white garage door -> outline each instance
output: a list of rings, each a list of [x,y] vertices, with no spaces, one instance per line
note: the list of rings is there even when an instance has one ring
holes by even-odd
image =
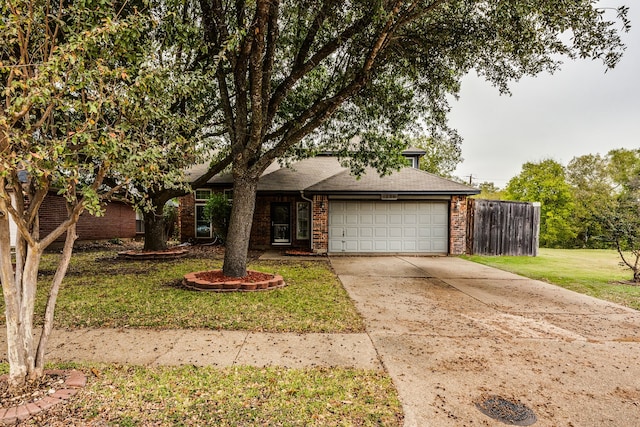
[[[357,253],[448,253],[448,202],[390,201],[339,201],[331,200],[329,204],[329,252],[336,253],[342,252]]]

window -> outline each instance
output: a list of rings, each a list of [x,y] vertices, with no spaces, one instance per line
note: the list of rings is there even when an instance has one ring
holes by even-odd
[[[196,201],[195,206],[195,238],[212,238],[212,225],[210,219],[206,217],[204,211],[206,202],[210,197],[213,192],[209,189],[197,189],[195,192],[195,197]]]
[[[310,227],[310,207],[308,202],[298,202],[296,206],[296,238],[299,240],[305,240],[309,239]]]
[[[195,197],[196,201],[206,202],[210,197],[212,192],[210,189],[197,189],[195,192]]]
[[[136,233],[139,234],[143,234],[144,232],[144,218],[142,212],[136,210]]]

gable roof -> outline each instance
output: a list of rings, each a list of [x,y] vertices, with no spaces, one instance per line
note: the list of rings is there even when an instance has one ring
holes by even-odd
[[[414,168],[406,167],[389,175],[380,177],[376,170],[368,167],[360,178],[351,175],[349,168],[342,166],[337,158],[333,156],[319,156],[295,162],[288,167],[281,167],[276,161],[261,176],[258,186],[258,192],[303,192],[322,194],[374,194],[387,193],[411,195],[447,195],[456,194],[465,195],[478,194],[480,191],[472,187]],[[215,185],[228,186],[233,183],[231,173],[212,177],[208,184]],[[198,170],[194,168],[189,172],[192,177],[197,176]]]

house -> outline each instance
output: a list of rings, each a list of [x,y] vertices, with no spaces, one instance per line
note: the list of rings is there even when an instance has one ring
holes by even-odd
[[[388,176],[381,177],[371,168],[359,179],[351,175],[349,169],[341,165],[336,157],[328,154],[302,160],[283,168],[276,162],[265,171],[260,179],[250,241],[251,249],[294,248],[329,254],[460,254],[466,252],[467,214],[467,196],[479,193],[477,189],[419,170],[419,158],[426,153],[418,149],[404,151],[413,167],[406,167]],[[204,217],[204,206],[210,195],[216,192],[226,192],[232,197],[232,180],[230,174],[213,177],[206,185],[180,200],[180,239],[205,242],[214,238],[210,221]],[[190,170],[191,176],[199,176],[206,164]]]
[[[113,200],[105,205],[104,215],[97,217],[92,215],[85,211],[80,217],[76,226],[77,241],[86,241],[132,238],[136,238],[136,213],[131,205],[123,201]],[[46,236],[67,218],[66,203],[64,197],[57,195],[54,191],[50,191],[45,198],[39,210],[38,220],[40,228],[40,236]],[[16,237],[18,232],[16,224],[9,218],[11,246],[15,246]],[[65,236],[64,234],[55,241],[59,243],[64,242]],[[10,193],[13,201],[14,194]]]

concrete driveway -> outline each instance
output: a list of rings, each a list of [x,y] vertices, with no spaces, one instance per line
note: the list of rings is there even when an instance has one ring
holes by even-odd
[[[436,426],[505,425],[478,411],[476,404],[492,396],[523,404],[535,412],[537,426],[640,426],[640,312],[543,283],[452,257],[391,257],[331,257],[332,265],[366,322],[368,333],[383,363],[395,382],[405,411],[406,426]]]

